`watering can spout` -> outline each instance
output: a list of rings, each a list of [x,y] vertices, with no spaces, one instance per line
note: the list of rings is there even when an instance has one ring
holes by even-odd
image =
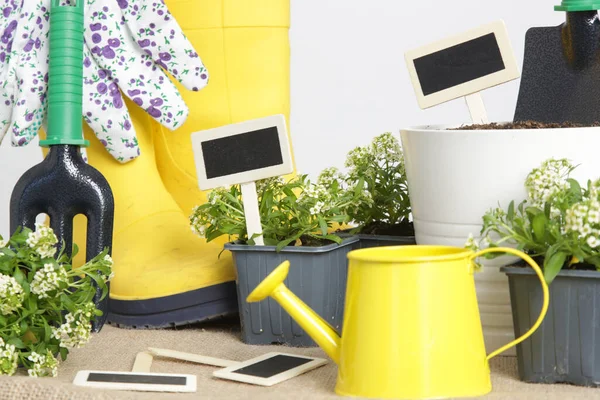
[[[340,343],[341,339],[335,330],[322,318],[317,314],[285,286],[284,281],[288,274],[290,265],[289,261],[285,261],[280,265],[266,278],[261,282],[247,298],[248,303],[261,301],[268,297],[275,299],[285,310],[310,336],[328,355],[334,362],[339,363]]]

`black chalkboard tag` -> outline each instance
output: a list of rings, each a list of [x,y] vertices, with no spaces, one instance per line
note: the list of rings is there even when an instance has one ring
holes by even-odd
[[[413,50],[405,53],[406,63],[419,105],[423,110],[464,96],[474,123],[488,123],[487,114],[479,91],[516,79],[520,76],[519,69],[510,42],[506,27],[502,19],[494,22]]]
[[[256,385],[267,386],[271,386],[292,378],[323,365],[327,363],[327,360],[318,358],[302,356],[291,354],[272,352],[256,358],[213,372],[213,376],[223,379],[227,379]]]
[[[327,360],[319,358],[276,352],[271,352],[244,362],[239,362],[172,350],[168,349],[152,348],[148,348],[149,352],[155,356],[163,357],[207,365],[217,366],[226,368],[214,372],[213,375],[219,378],[233,380],[263,386],[271,386],[280,383],[326,364]]]
[[[170,392],[197,392],[197,381],[195,375],[183,374],[170,374],[143,372],[100,371],[93,371],[86,370],[79,371],[73,381],[73,385],[102,389],[133,391]]]
[[[237,184],[241,185],[248,235],[253,238],[257,245],[263,245],[262,232],[255,181],[268,178],[292,173],[294,169],[284,115],[274,115],[267,117],[224,126],[212,129],[196,132],[191,135],[199,186],[201,190],[205,190]]]

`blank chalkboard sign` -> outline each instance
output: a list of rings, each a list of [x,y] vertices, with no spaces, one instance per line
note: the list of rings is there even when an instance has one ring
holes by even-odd
[[[283,165],[283,160],[277,126],[254,131],[201,142],[207,179],[211,179],[249,171],[253,171],[269,167]]]
[[[79,371],[73,381],[73,385],[102,389],[163,392],[196,392],[197,388],[196,376],[187,374],[169,374],[134,372],[106,371]]]
[[[507,31],[503,20],[495,22],[408,52],[404,55],[420,108],[424,109],[461,97],[476,93],[484,89],[504,83],[518,78],[520,74],[510,43]]]
[[[323,359],[283,353],[272,352],[256,358],[213,372],[213,375],[218,378],[227,379],[264,386],[271,386],[326,364],[327,360]]]
[[[192,134],[192,143],[196,165],[199,187],[204,190],[240,184],[244,206],[246,225],[249,240],[258,245],[264,245],[255,181],[288,174],[293,172],[292,156],[286,129],[285,118],[282,114],[267,117],[198,132]]]
[[[293,172],[291,153],[286,128],[284,115],[276,115],[263,118],[229,125],[192,134],[192,140],[200,189],[205,190],[228,185],[246,183],[275,176],[285,175]]]

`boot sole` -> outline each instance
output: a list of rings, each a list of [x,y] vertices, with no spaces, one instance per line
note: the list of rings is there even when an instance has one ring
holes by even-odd
[[[119,328],[132,329],[157,329],[182,326],[215,319],[239,313],[236,284],[234,281],[220,284],[179,294],[151,299],[127,301],[110,299],[109,306],[108,323]]]

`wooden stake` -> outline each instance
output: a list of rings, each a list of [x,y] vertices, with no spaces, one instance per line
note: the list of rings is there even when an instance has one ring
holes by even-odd
[[[251,238],[256,234],[261,235],[254,238],[256,245],[264,246],[264,240],[262,236],[262,227],[260,217],[260,213],[258,201],[258,196],[255,182],[241,184],[242,197],[243,201],[248,237]]]

